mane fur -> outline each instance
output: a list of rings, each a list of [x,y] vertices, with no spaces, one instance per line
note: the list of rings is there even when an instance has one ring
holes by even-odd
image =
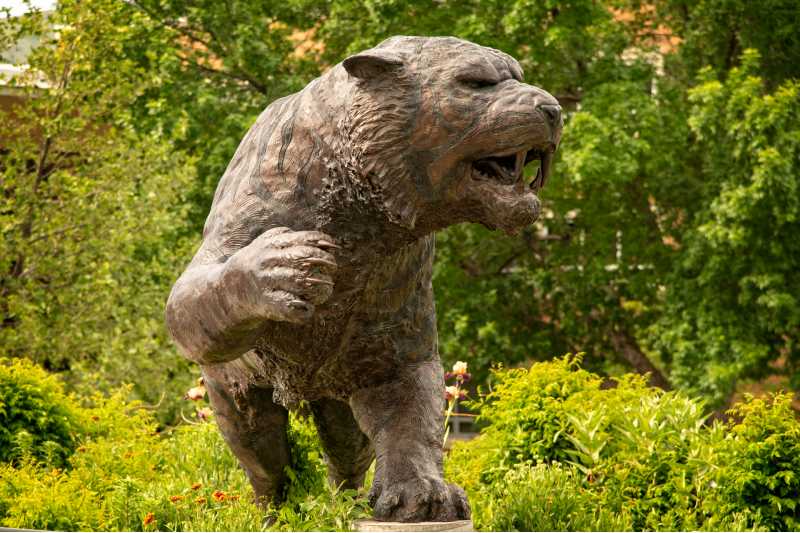
[[[336,129],[336,137],[332,146],[337,165],[330,173],[322,198],[320,211],[327,215],[346,206],[349,218],[370,218],[373,225],[382,225],[384,230],[413,233],[419,211],[419,193],[414,174],[410,168],[408,151],[418,104],[418,83],[413,74],[403,71],[378,79],[357,81],[358,86]]]

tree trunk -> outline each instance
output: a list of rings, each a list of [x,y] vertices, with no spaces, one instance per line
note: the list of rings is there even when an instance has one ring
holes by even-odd
[[[639,347],[635,339],[628,333],[624,331],[613,331],[611,334],[611,342],[617,353],[629,363],[633,367],[635,371],[641,374],[649,374],[648,385],[660,388],[666,391],[671,390],[672,386],[663,374],[649,359],[642,351]]]

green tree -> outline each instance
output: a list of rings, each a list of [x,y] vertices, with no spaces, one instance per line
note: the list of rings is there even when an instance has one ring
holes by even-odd
[[[172,151],[162,135],[137,133],[129,106],[158,79],[123,56],[127,26],[117,24],[123,5],[112,0],[94,2],[92,10],[79,1],[63,1],[47,20],[39,12],[17,19],[5,18],[1,34],[10,39],[32,33],[44,36],[29,58],[30,67],[18,84],[25,97],[0,118],[3,151],[0,160],[0,355],[29,357],[51,370],[66,371],[73,385],[101,389],[125,381],[134,383],[137,395],[153,403],[165,392],[172,407],[188,377],[187,365],[170,344],[163,325],[163,306],[171,283],[191,251],[174,235],[187,213],[183,196],[193,177],[191,161]]]
[[[188,195],[190,209],[187,232],[197,238],[208,212],[216,185],[244,134],[261,111],[274,100],[300,89],[320,72],[313,24],[325,12],[315,2],[262,0],[257,1],[235,0],[223,2],[204,0],[188,3],[182,0],[133,0],[120,8],[121,23],[130,29],[124,47],[124,57],[159,80],[137,95],[132,107],[136,130],[142,132],[159,132],[169,137],[174,148],[194,157],[198,175]]]
[[[652,339],[663,360],[670,363],[676,383],[718,399],[727,398],[741,377],[761,378],[773,372],[789,375],[793,388],[800,388],[800,272],[800,185],[797,178],[800,167],[800,80],[787,81],[769,92],[766,81],[755,74],[759,69],[759,54],[752,49],[744,53],[742,66],[733,68],[723,81],[717,80],[710,69],[703,71],[700,84],[690,91],[691,114],[689,119],[700,175],[716,178],[705,183],[704,197],[706,202],[684,233],[683,250],[666,282],[665,310],[652,328]]]

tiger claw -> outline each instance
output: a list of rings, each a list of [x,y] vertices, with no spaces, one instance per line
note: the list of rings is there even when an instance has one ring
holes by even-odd
[[[337,249],[341,249],[341,246],[335,244],[331,242],[326,240],[320,239],[321,240],[317,241],[317,246],[327,248]]]
[[[334,262],[321,258],[314,257],[310,257],[303,260],[302,263],[305,266],[322,266],[335,267],[338,265]]]

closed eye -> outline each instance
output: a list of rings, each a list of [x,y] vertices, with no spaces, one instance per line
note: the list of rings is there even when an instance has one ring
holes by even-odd
[[[468,78],[458,80],[464,85],[470,88],[475,89],[480,89],[492,87],[498,84],[500,82],[496,79],[482,78]]]

